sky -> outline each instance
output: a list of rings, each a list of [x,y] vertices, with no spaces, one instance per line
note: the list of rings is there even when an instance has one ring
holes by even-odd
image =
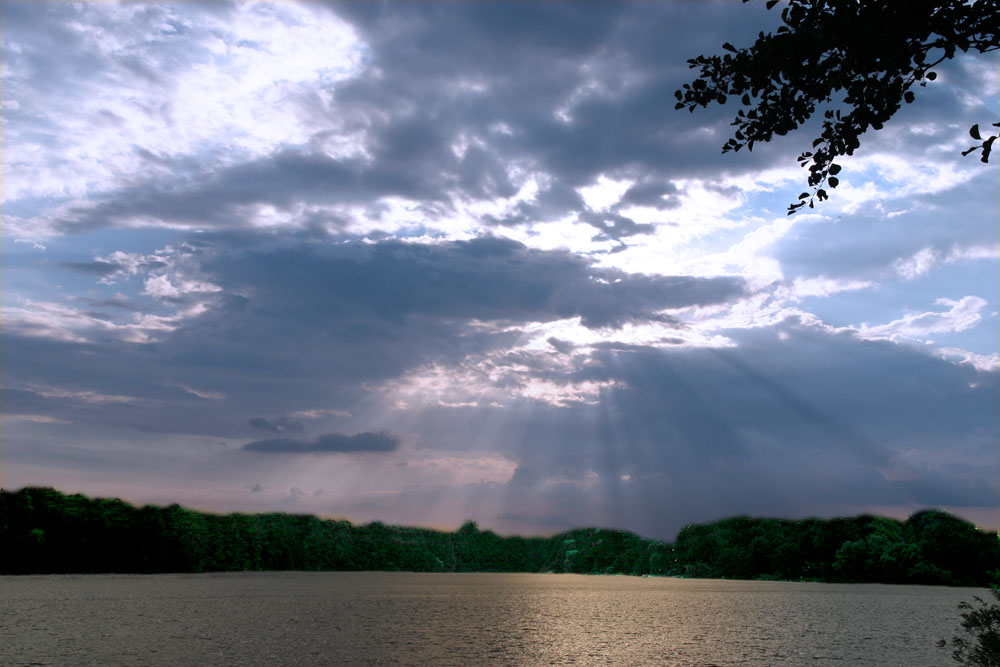
[[[810,146],[816,123],[748,153],[722,154],[736,105],[675,112],[674,90],[694,78],[686,59],[750,43],[780,19],[757,1],[649,3],[332,2],[2,3],[2,486],[40,485],[143,504],[180,504],[208,511],[277,511],[451,529],[470,519],[502,534],[544,535],[579,526],[615,527],[670,540],[684,524],[743,514],[797,518],[876,513],[902,517],[925,507],[941,507],[994,530],[998,520],[998,183],[996,165],[962,157],[971,124],[996,121],[999,64],[995,55],[957,57],[880,131],[865,135],[829,201],[789,218],[785,209],[806,187],[795,157]]]

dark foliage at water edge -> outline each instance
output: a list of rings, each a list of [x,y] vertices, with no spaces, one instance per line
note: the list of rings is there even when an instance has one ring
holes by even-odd
[[[576,529],[549,537],[503,537],[468,522],[455,532],[385,525],[379,522],[356,526],[347,521],[281,513],[217,515],[190,510],[177,505],[135,507],[123,501],[64,494],[49,488],[27,487],[15,492],[0,490],[0,574],[132,572],[137,573],[272,570],[397,570],[431,572],[561,572],[701,577],[986,586],[1000,577],[1000,542],[995,532],[981,531],[970,523],[940,510],[920,511],[904,521],[869,515],[846,518],[792,520],[737,517],[683,527],[674,543],[647,539],[625,531],[598,528]]]

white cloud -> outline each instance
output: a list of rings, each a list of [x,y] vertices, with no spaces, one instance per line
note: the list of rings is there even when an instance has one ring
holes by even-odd
[[[182,293],[172,284],[167,276],[161,275],[152,276],[146,280],[144,285],[143,294],[159,298],[171,298],[179,296]]]
[[[27,386],[23,389],[47,398],[62,398],[81,401],[87,403],[95,404],[124,403],[128,404],[141,402],[144,400],[137,397],[124,395],[108,394],[86,390],[69,390],[55,387],[39,386]]]
[[[533,222],[519,226],[498,228],[495,235],[518,241],[533,249],[544,250],[554,250],[567,249],[580,253],[591,253],[608,252],[617,244],[611,239],[598,240],[595,228],[591,225],[579,221],[574,213],[556,220]]]
[[[119,322],[103,318],[84,310],[55,302],[35,300],[20,298],[17,305],[9,305],[4,307],[4,327],[7,332],[29,337],[36,337],[75,343],[87,343],[102,339],[113,339],[130,343],[150,343],[159,340],[162,334],[175,330],[183,320],[199,315],[207,309],[207,303],[198,302],[179,309],[170,315],[158,315],[150,313],[139,313],[132,315],[131,321]]]
[[[1000,244],[991,246],[971,246],[963,248],[954,246],[942,260],[946,263],[951,263],[964,260],[968,261],[977,260],[995,260],[1000,259]]]
[[[632,180],[615,180],[601,174],[593,185],[582,187],[577,190],[588,207],[596,211],[608,210],[613,204],[617,203],[632,184]]]
[[[119,268],[98,281],[104,284],[113,284],[122,277],[137,274],[142,267],[151,264],[157,264],[164,261],[164,257],[157,254],[132,253],[121,251],[116,251],[104,256],[98,255],[94,257],[94,261],[117,265]]]
[[[953,347],[944,347],[935,349],[935,353],[942,358],[970,365],[979,370],[988,372],[1000,370],[1000,354],[979,354]]]
[[[796,278],[790,286],[779,288],[778,295],[787,297],[794,301],[798,301],[806,297],[826,297],[842,292],[866,289],[875,285],[871,281],[851,279],[839,279],[822,276],[811,278]]]
[[[1000,245],[989,246],[981,245],[962,247],[954,244],[947,252],[942,252],[930,247],[923,248],[907,258],[898,259],[893,265],[896,273],[906,280],[911,280],[928,273],[935,264],[951,264],[961,261],[986,260],[995,260],[1000,258]]]
[[[801,214],[793,217],[784,216],[767,221],[747,218],[746,223],[750,229],[737,241],[719,252],[704,252],[703,248],[693,245],[681,252],[677,262],[673,267],[675,271],[699,276],[738,275],[745,279],[753,290],[763,289],[775,282],[786,279],[781,262],[771,255],[774,246],[796,226],[822,223],[824,217],[813,214]]]
[[[619,385],[615,380],[599,381],[573,379],[568,372],[560,379],[539,378],[542,367],[553,373],[572,370],[573,362],[568,358],[561,359],[549,353],[531,354],[505,350],[481,359],[468,359],[456,366],[429,364],[413,370],[402,377],[384,384],[379,389],[386,397],[386,402],[398,409],[409,410],[438,406],[443,407],[463,407],[497,405],[507,405],[516,399],[529,399],[554,406],[563,407],[575,404],[596,404],[603,391]]]
[[[945,298],[936,300],[935,305],[948,307],[947,311],[913,313],[883,325],[871,326],[865,323],[858,330],[858,335],[863,338],[873,339],[882,338],[895,339],[899,337],[908,338],[921,338],[931,334],[960,332],[971,328],[982,322],[981,310],[988,304],[984,299],[974,296],[966,296],[957,301]]]
[[[56,423],[65,424],[70,422],[66,420],[46,415],[30,414],[3,414],[3,420],[8,421],[22,421],[34,423]]]
[[[782,218],[763,228],[767,221],[739,208],[744,202],[744,192],[732,182],[717,183],[694,178],[673,181],[679,192],[672,196],[680,203],[679,207],[663,210],[647,206],[629,206],[618,209],[618,213],[640,224],[651,224],[655,228],[650,234],[627,238],[622,241],[625,247],[614,253],[600,256],[600,265],[650,275],[732,275],[751,262],[759,268],[758,274],[767,274],[765,281],[773,280],[780,271],[769,259],[758,256],[757,252],[784,234],[791,225],[801,221]],[[741,228],[749,229],[742,245],[719,247],[718,238]],[[754,276],[745,274],[752,281]]]
[[[103,4],[62,4],[48,9],[60,18],[49,18],[74,34],[61,48],[74,49],[59,56],[66,62],[88,62],[87,72],[69,67],[45,67],[43,77],[36,73],[48,59],[47,33],[5,33],[5,98],[15,102],[20,113],[6,120],[4,128],[5,196],[9,201],[29,197],[79,197],[108,189],[128,180],[172,173],[186,168],[183,159],[190,155],[216,163],[263,154],[282,144],[304,144],[319,128],[315,110],[324,100],[309,97],[311,87],[329,88],[338,81],[358,73],[364,62],[365,48],[350,27],[325,10],[305,4],[255,2],[233,4],[231,13],[203,11],[192,5]],[[325,130],[336,126],[338,119],[331,114]]]
[[[935,251],[931,248],[927,247],[920,250],[909,258],[897,260],[894,265],[897,274],[907,280],[911,280],[928,272],[937,259]]]
[[[307,410],[294,411],[290,417],[302,419],[318,419],[327,416],[334,416],[347,418],[351,417],[351,413],[345,410],[331,409],[311,409]]]
[[[880,152],[854,157],[850,162],[850,174],[834,192],[829,202],[843,214],[851,215],[867,211],[873,208],[889,215],[884,209],[887,200],[905,199],[920,195],[945,192],[971,180],[982,172],[973,161],[963,161],[953,156],[943,156],[939,161],[925,156],[918,160],[913,160],[904,153]],[[848,164],[846,160],[838,159],[838,163]]]
[[[102,256],[98,255],[94,257],[94,261],[119,267],[111,273],[98,280],[99,283],[108,285],[115,284],[123,278],[149,272],[143,283],[142,294],[162,299],[178,298],[186,294],[220,292],[223,288],[201,277],[199,269],[189,246],[183,244],[177,247],[167,246],[151,254],[133,253],[118,251]]]
[[[209,400],[220,400],[225,399],[225,394],[221,392],[196,389],[185,385],[177,385],[184,391],[197,397]]]

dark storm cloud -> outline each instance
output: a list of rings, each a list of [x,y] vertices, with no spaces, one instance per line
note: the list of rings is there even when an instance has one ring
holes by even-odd
[[[369,201],[373,196],[396,194],[418,197],[434,193],[421,191],[411,176],[401,174],[395,179],[388,174],[378,174],[379,182],[375,188],[367,186],[363,167],[359,164],[289,149],[267,157],[202,174],[196,179],[183,178],[178,182],[147,181],[115,192],[94,204],[76,205],[61,213],[55,221],[56,227],[68,232],[100,227],[115,222],[123,223],[136,216],[145,216],[201,227],[240,227],[245,216],[239,213],[240,207],[264,202],[285,210],[296,202],[320,203]]]
[[[994,503],[995,449],[998,420],[995,406],[1000,390],[995,374],[935,358],[920,350],[881,341],[862,341],[848,333],[835,334],[788,321],[779,326],[730,333],[738,346],[724,349],[659,349],[608,345],[576,358],[576,370],[564,374],[562,381],[613,380],[596,405],[535,406],[494,438],[500,450],[517,462],[518,468],[505,490],[512,513],[522,498],[532,498],[537,510],[559,511],[574,521],[604,521],[606,525],[627,526],[644,534],[671,537],[686,522],[744,513],[774,516],[803,516],[811,513],[854,512],[858,506],[989,506]],[[427,442],[452,442],[461,449],[484,418],[471,409],[468,425],[460,416],[441,417],[441,429],[423,433]],[[590,501],[576,508],[581,494]]]
[[[753,169],[775,158],[767,145],[760,148],[765,152],[723,157],[718,153],[724,138],[712,133],[728,133],[733,107],[710,107],[693,116],[674,111],[673,91],[694,76],[685,59],[704,53],[719,53],[725,41],[748,46],[760,30],[773,31],[780,24],[779,11],[767,11],[761,2],[734,6],[728,2],[674,3],[602,3],[583,6],[566,3],[379,4],[331,3],[335,13],[353,23],[370,46],[378,80],[364,76],[336,92],[345,107],[407,110],[403,126],[423,136],[435,136],[425,128],[437,123],[486,137],[494,124],[501,121],[509,130],[491,144],[505,155],[524,154],[564,182],[581,185],[602,171],[628,169],[643,176],[709,174],[721,167],[737,171]],[[917,91],[922,103],[907,106],[900,113],[918,122],[931,118],[968,116],[962,99],[938,85]],[[951,67],[946,74],[960,86],[975,86],[961,67]],[[479,84],[472,94],[463,92],[460,83]],[[556,118],[556,112],[565,109],[566,118]],[[390,137],[384,145],[396,145]]]
[[[724,115],[712,109],[696,121],[673,110],[673,91],[690,75],[683,60],[738,34],[751,35],[763,13],[751,5],[734,12],[721,4],[675,5],[601,3],[585,7],[559,3],[395,4],[364,9],[365,2],[332,6],[361,32],[371,52],[370,67],[351,80],[338,83],[330,99],[305,91],[299,101],[315,120],[315,143],[343,131],[364,133],[365,158],[332,158],[316,148],[282,148],[248,162],[223,167],[171,162],[170,171],[109,193],[96,202],[68,207],[49,221],[54,228],[68,233],[114,224],[156,220],[202,228],[229,228],[245,226],[247,204],[267,204],[286,211],[294,204],[373,205],[382,197],[396,196],[418,201],[427,211],[447,211],[454,201],[488,200],[515,195],[521,184],[512,173],[544,173],[549,180],[536,200],[495,221],[506,225],[579,213],[607,239],[649,232],[651,228],[614,213],[602,216],[591,213],[573,191],[605,173],[641,181],[627,195],[626,202],[668,207],[674,203],[661,197],[678,193],[670,179],[717,175],[718,169],[750,170],[772,159],[768,146],[736,162],[719,158],[723,136],[695,130],[705,125],[729,128]],[[670,53],[662,45],[665,25],[672,32]],[[719,31],[717,39],[705,30],[706,24]],[[136,63],[117,63],[127,70]]]
[[[247,423],[253,428],[277,433],[280,432],[304,432],[305,428],[301,422],[293,420],[287,417],[281,417],[274,419],[269,419],[259,416],[250,419]]]
[[[68,398],[30,394],[24,398],[43,403],[32,410],[82,423],[113,424],[145,431],[195,433],[240,438],[249,426],[273,432],[295,428],[295,420],[263,417],[319,407],[348,410],[369,392],[364,385],[395,378],[425,363],[452,364],[516,344],[518,324],[577,317],[587,326],[616,328],[628,322],[673,321],[657,312],[663,308],[721,303],[743,295],[743,282],[732,278],[653,277],[597,268],[587,259],[567,252],[532,250],[517,242],[493,238],[426,245],[394,241],[334,244],[314,237],[277,240],[269,236],[203,234],[191,240],[188,261],[208,280],[222,287],[201,315],[180,321],[174,331],[157,332],[158,342],[147,345],[125,344],[101,331],[88,343],[59,342],[5,331],[5,376],[26,386],[68,387],[142,399],[128,403],[88,403]],[[208,401],[179,387],[220,394],[225,401]],[[470,324],[473,320],[515,328],[499,331]]]
[[[47,226],[66,233],[112,225],[160,222],[199,228],[239,228],[247,225],[246,205],[265,204],[287,212],[302,204],[376,207],[380,198],[396,196],[411,199],[430,218],[449,212],[455,203],[510,197],[532,173],[545,176],[538,197],[501,216],[483,216],[483,224],[528,224],[575,214],[598,230],[599,239],[618,239],[651,231],[649,225],[623,217],[619,209],[602,215],[588,209],[574,190],[604,175],[637,180],[620,203],[668,209],[679,204],[678,179],[717,179],[722,172],[746,173],[789,160],[809,139],[782,140],[739,155],[720,155],[734,107],[711,107],[693,116],[675,111],[673,92],[693,75],[685,60],[701,53],[720,51],[722,42],[750,43],[759,30],[773,30],[779,23],[778,14],[759,3],[604,3],[582,6],[569,3],[346,3],[330,3],[330,10],[352,24],[368,46],[368,66],[350,80],[338,82],[331,91],[302,89],[294,101],[314,123],[313,140],[300,148],[281,147],[251,160],[222,167],[180,156],[157,157],[141,146],[135,151],[167,168],[153,179],[139,180],[46,217]],[[914,123],[928,117],[973,117],[952,91],[933,87],[919,93],[928,99],[903,110]],[[135,54],[111,62],[91,61],[87,70],[125,72],[148,83],[157,77]],[[68,66],[34,49],[32,65],[40,80],[71,84]],[[364,157],[329,157],[322,142],[341,134],[358,135]],[[894,137],[896,152],[931,151],[950,138]],[[294,223],[336,228],[344,224],[336,211],[321,215],[309,213]],[[166,38],[153,46],[164,63],[176,43]],[[959,83],[971,76],[956,64],[948,74]],[[15,8],[11,11],[18,22],[38,17]],[[141,19],[156,26],[157,11],[150,7]],[[98,56],[77,45],[91,60]],[[81,39],[68,34],[69,44]]]
[[[320,321],[347,323],[401,322],[407,317],[519,322],[546,321],[579,316],[587,327],[617,327],[629,321],[664,321],[656,311],[670,308],[721,303],[741,297],[744,287],[741,280],[725,277],[708,279],[685,276],[649,276],[593,267],[590,260],[568,252],[533,250],[515,241],[487,237],[470,240],[427,245],[389,241],[373,244],[313,245],[220,254],[203,265],[214,281],[234,292],[253,285],[259,309],[265,303],[299,322]]]
[[[646,181],[634,184],[624,193],[618,206],[632,205],[649,206],[661,209],[677,208],[681,203],[673,196],[679,193],[678,187],[669,182]]]
[[[134,312],[138,312],[143,309],[139,304],[129,300],[122,295],[116,295],[108,299],[96,300],[80,299],[96,307],[113,308],[126,311]]]
[[[491,225],[513,226],[530,223],[541,220],[549,220],[558,218],[570,211],[583,211],[587,208],[581,195],[573,188],[558,182],[554,182],[542,188],[532,200],[519,202],[503,215],[490,215],[484,216],[483,221]]]
[[[104,259],[96,259],[91,261],[60,262],[59,266],[84,274],[96,275],[101,277],[114,279],[138,269],[150,269],[163,268],[167,265],[161,261],[153,259],[144,259],[132,265],[127,265]]]
[[[88,262],[64,262],[59,265],[82,273],[103,276],[108,276],[124,269],[125,267],[117,263],[97,260]]]
[[[408,198],[430,237],[435,219],[467,214],[462,205],[508,197],[537,176],[538,195],[472,222],[511,226],[570,218],[592,226],[597,239],[642,243],[652,227],[629,217],[628,206],[651,206],[667,216],[684,198],[683,182],[791,163],[812,136],[799,135],[749,153],[721,156],[734,108],[717,106],[693,115],[673,111],[673,90],[693,76],[684,61],[725,42],[745,45],[777,24],[761,3],[331,3],[330,10],[345,18],[366,42],[366,65],[352,80],[295,87],[287,106],[309,117],[315,131],[302,145],[266,148],[247,159],[227,154],[133,149],[156,177],[114,178],[114,187],[57,211],[37,204],[56,231],[167,224],[210,231],[187,239],[185,270],[222,290],[212,295],[187,291],[175,302],[151,295],[102,297],[96,285],[87,307],[133,311],[136,321],[149,319],[153,343],[124,342],[121,322],[82,329],[86,343],[41,338],[47,327],[74,327],[69,305],[33,325],[4,328],[4,412],[29,417],[21,427],[45,429],[45,417],[66,422],[45,448],[21,438],[17,451],[65,468],[67,460],[83,472],[98,465],[80,448],[70,459],[59,443],[125,429],[130,451],[120,470],[148,469],[159,433],[245,440],[240,465],[270,464],[267,454],[397,451],[399,440],[376,430],[384,424],[419,439],[421,446],[470,453],[470,442],[517,466],[507,486],[475,487],[509,523],[599,523],[669,538],[683,522],[740,513],[798,515],[854,505],[994,504],[997,377],[886,342],[865,341],[792,322],[748,331],[711,332],[731,339],[728,349],[689,349],[684,324],[659,311],[737,301],[746,293],[742,278],[638,275],[596,266],[591,258],[484,236],[473,241],[424,243],[392,240],[391,229],[369,233],[371,244],[346,236],[353,217],[376,219],[395,210],[386,197]],[[898,259],[928,246],[943,255],[955,244],[993,244],[979,213],[995,189],[983,187],[988,174],[943,196],[914,195],[837,221],[797,224],[770,248],[790,280],[798,276],[879,276]],[[119,31],[128,22],[136,51],[101,57],[70,26],[76,11],[69,4],[3,4],[5,27],[44,46],[9,55],[25,76],[10,90],[40,92],[32,109],[95,91],[92,78],[119,77],[114,96],[131,86],[162,86],[175,72],[150,66],[210,61],[213,36],[183,39],[184,25],[168,26],[179,41],[145,39],[148,26],[160,26],[163,9],[130,4],[135,22],[116,19],[92,33]],[[496,373],[470,388],[459,407],[406,408],[386,401],[394,382],[427,365],[463,372],[480,361]],[[549,337],[550,351],[525,351],[523,325],[577,317],[604,340],[591,346]],[[920,104],[908,105],[903,127],[939,117],[959,123],[982,109],[965,109],[952,88],[919,90]],[[872,139],[905,160],[937,151],[955,137],[890,130]],[[607,210],[591,210],[577,190],[602,176],[635,181]],[[679,329],[654,347],[613,340],[625,323],[663,322]],[[536,380],[571,390],[574,383],[593,383],[601,388],[555,405],[516,393]],[[273,206],[304,232],[252,235],[256,204]],[[84,254],[62,266],[93,277],[109,277],[120,267]],[[94,126],[123,122],[120,114],[97,110],[84,120]],[[325,141],[352,136],[348,157],[333,157]],[[315,440],[290,415],[313,412]],[[144,110],[150,118],[171,120],[171,106]],[[158,267],[139,265],[128,291]],[[474,389],[497,397],[502,409],[474,396]],[[191,11],[230,11],[230,7],[190,5]],[[44,140],[58,148],[60,135],[45,128]],[[911,210],[894,218],[884,214],[897,205]]]
[[[300,300],[339,286],[326,280],[309,282],[312,265],[306,253],[297,276],[290,262],[247,283],[233,265],[215,266],[215,278],[225,275],[249,294],[241,306],[225,305],[155,346],[117,348],[38,342],[26,355],[26,340],[7,336],[6,381],[28,378],[144,399],[133,403],[88,403],[86,398],[46,396],[36,390],[5,390],[5,412],[47,415],[81,425],[237,435],[245,433],[247,412],[287,413],[315,405],[315,396],[325,396],[324,406],[353,409],[364,397],[356,386],[371,379],[394,377],[431,358],[446,364],[491,352],[494,365],[512,365],[555,382],[613,381],[595,406],[577,402],[559,408],[523,398],[504,408],[429,409],[420,415],[422,445],[463,451],[480,436],[483,423],[500,422],[500,431],[490,433],[490,451],[514,461],[519,467],[508,485],[482,493],[507,516],[561,516],[574,525],[602,523],[669,539],[686,522],[742,513],[782,516],[855,512],[858,506],[988,506],[993,500],[998,384],[996,375],[931,357],[921,350],[811,328],[791,320],[774,327],[728,333],[737,346],[723,350],[675,348],[668,350],[607,342],[588,354],[575,353],[571,371],[555,372],[526,352],[495,353],[514,340],[489,336],[468,342],[453,324],[457,313],[471,306],[437,304],[437,317],[453,323],[444,328],[404,310],[370,311],[343,301],[299,324],[288,313],[293,285],[303,288]],[[243,446],[248,452],[297,454],[343,451],[389,451],[389,440],[355,440],[336,434],[315,439],[271,438]],[[227,400],[215,406],[180,391],[150,384],[168,371],[186,384],[225,392]],[[441,249],[420,248],[413,254],[425,265],[478,250],[457,244]],[[330,337],[337,315],[369,321],[368,326]],[[273,268],[261,250],[239,254],[239,260]],[[352,431],[372,434],[370,423],[354,422]],[[42,368],[20,358],[54,361]],[[578,349],[554,340],[565,354]],[[493,410],[502,411],[504,419],[490,419]],[[349,365],[359,355],[366,364]]]
[[[334,433],[322,435],[311,441],[291,439],[275,439],[255,441],[243,445],[242,449],[246,451],[275,454],[332,453],[389,452],[396,450],[400,443],[397,437],[381,430],[380,432],[365,432],[349,435]]]
[[[351,104],[385,104],[388,90],[392,101],[420,111],[407,118],[407,123],[442,124],[487,136],[492,125],[503,122],[511,131],[496,137],[492,144],[506,157],[525,157],[567,184],[581,185],[591,181],[601,172],[620,169],[690,175],[699,163],[717,165],[720,140],[693,135],[690,118],[673,112],[673,91],[690,76],[685,60],[707,49],[717,49],[725,39],[747,37],[778,19],[751,5],[737,9],[723,3],[678,4],[604,3],[583,8],[567,3],[474,3],[462,5],[393,5],[361,9],[356,3],[334,4],[334,11],[354,24],[372,48],[373,63],[384,76],[376,83],[364,78],[338,92],[337,96]],[[486,88],[482,95],[448,94],[460,80],[479,82]],[[702,142],[707,150],[690,150]],[[722,118],[711,110],[706,118]],[[683,167],[677,157],[684,153]],[[565,108],[564,119],[556,114]]]
[[[112,192],[95,204],[66,209],[51,221],[56,229],[71,231],[155,219],[202,228],[231,228],[246,225],[246,204],[269,204],[285,211],[300,203],[376,206],[380,197],[401,196],[415,200],[432,216],[448,210],[455,199],[490,199],[517,191],[508,167],[543,172],[552,178],[535,201],[520,203],[511,214],[481,221],[490,224],[522,224],[574,214],[598,230],[598,239],[618,239],[651,231],[615,210],[602,215],[588,210],[573,190],[604,173],[638,180],[621,202],[668,208],[677,204],[678,189],[671,179],[755,169],[777,158],[768,146],[749,156],[720,156],[718,150],[728,129],[728,112],[712,108],[694,118],[673,111],[672,91],[691,75],[683,59],[716,48],[724,41],[751,40],[758,28],[773,27],[777,15],[754,4],[734,8],[722,2],[693,5],[616,4],[581,10],[573,5],[397,5],[364,9],[349,3],[331,8],[356,26],[371,50],[371,66],[352,81],[338,83],[331,101],[304,92],[303,102],[317,119],[316,140],[337,133],[336,127],[362,129],[366,136],[366,159],[334,159],[312,149],[282,149],[249,162],[220,169],[174,164],[171,173]],[[337,228],[344,223],[336,213],[307,214],[296,223]],[[451,147],[462,137],[476,140],[460,156]],[[121,61],[114,66],[133,71],[137,63]],[[670,40],[663,40],[664,26],[669,26]],[[568,120],[556,117],[565,107]]]
[[[744,456],[772,440],[773,446],[793,451],[835,451],[846,460],[869,464],[885,464],[888,448],[907,442],[917,447],[949,434],[964,433],[966,437],[996,429],[997,417],[988,405],[996,398],[997,383],[984,373],[887,342],[861,341],[847,333],[829,334],[788,322],[777,330],[786,330],[791,338],[782,342],[772,328],[733,333],[740,346],[731,349],[670,352],[650,351],[615,355],[626,386],[611,397],[627,425],[623,443],[659,443],[678,466],[688,457],[703,462],[717,456]],[[637,467],[625,472],[642,472]]]
[[[639,234],[645,234],[652,233],[655,229],[655,224],[637,223],[628,217],[608,212],[596,212],[588,211],[579,215],[579,220],[597,228],[600,232],[595,238],[600,239],[618,239]]]

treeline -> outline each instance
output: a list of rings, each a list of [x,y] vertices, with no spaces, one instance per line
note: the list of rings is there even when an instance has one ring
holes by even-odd
[[[914,514],[905,521],[869,515],[828,520],[810,519],[795,521],[736,517],[711,523],[686,526],[678,535],[675,550],[680,573],[694,577],[720,577],[746,579],[767,579],[926,584],[962,586],[984,586],[1000,581],[1000,543],[995,532],[980,531],[972,524],[942,511],[926,510]]]
[[[52,489],[27,487],[16,492],[0,491],[0,574],[129,572],[138,573],[270,570],[394,570],[440,572],[564,572],[730,578],[938,584],[983,587],[1000,576],[1000,540],[945,512],[931,510],[917,513],[904,522],[871,515],[844,519],[792,521],[741,517],[684,527],[674,543],[650,540],[622,530],[578,529],[545,538],[502,537],[469,521],[454,533],[373,523],[357,526],[345,521],[282,513],[216,515],[193,511],[176,505],[135,507],[118,499],[94,499],[79,495],[66,495]]]

